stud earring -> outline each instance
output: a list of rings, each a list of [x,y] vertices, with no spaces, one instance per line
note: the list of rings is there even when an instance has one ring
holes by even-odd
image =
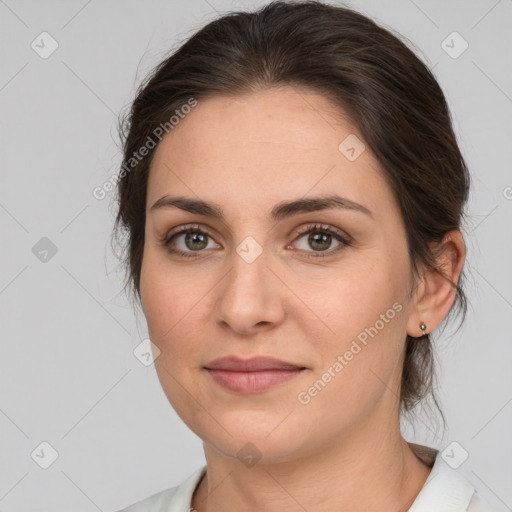
[[[422,321],[420,324],[420,328],[422,332],[422,335],[423,337],[427,335],[426,331],[425,333],[426,326]]]

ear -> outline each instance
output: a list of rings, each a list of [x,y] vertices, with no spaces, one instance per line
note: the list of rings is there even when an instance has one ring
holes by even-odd
[[[437,255],[436,259],[440,272],[427,269],[424,273],[415,293],[414,304],[410,313],[407,325],[407,333],[413,337],[423,336],[420,326],[421,322],[426,325],[425,332],[429,333],[436,329],[448,313],[456,298],[456,290],[455,286],[459,280],[466,254],[466,250],[463,236],[459,230],[453,230],[444,235],[442,240],[434,249]]]

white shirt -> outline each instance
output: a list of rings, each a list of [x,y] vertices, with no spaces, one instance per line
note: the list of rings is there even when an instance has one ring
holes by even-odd
[[[433,469],[408,512],[496,512],[476,492],[471,483],[444,461],[440,452],[429,447],[408,443],[412,450]],[[117,512],[193,512],[191,501],[195,489],[207,470],[206,464],[195,471],[184,481],[178,486],[164,490]]]

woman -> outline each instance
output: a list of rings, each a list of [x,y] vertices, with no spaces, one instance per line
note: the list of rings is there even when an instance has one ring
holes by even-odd
[[[275,2],[254,13],[231,13],[207,25],[158,66],[138,92],[125,128],[123,165],[119,175],[119,209],[115,227],[126,232],[128,280],[148,322],[159,380],[172,406],[187,425],[202,439],[207,463],[177,487],[165,490],[126,508],[125,512],[148,511],[306,510],[339,511],[491,511],[467,481],[449,467],[437,450],[405,442],[400,430],[400,417],[434,392],[431,335],[458,307],[466,312],[462,285],[465,245],[460,229],[469,188],[469,175],[454,134],[444,95],[430,71],[399,39],[356,11],[314,2],[287,3]]]

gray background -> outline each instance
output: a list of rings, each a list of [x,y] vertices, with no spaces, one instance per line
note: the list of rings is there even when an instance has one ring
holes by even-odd
[[[141,78],[173,47],[220,13],[239,8],[250,8],[267,3],[221,0],[154,1],[32,1],[0,0],[0,40],[3,51],[0,75],[1,159],[0,219],[2,230],[0,281],[1,341],[0,374],[0,511],[113,511],[181,481],[205,461],[200,441],[178,418],[162,392],[153,366],[144,366],[132,352],[147,335],[145,321],[120,292],[122,273],[108,243],[113,222],[112,193],[100,202],[91,193],[116,171],[120,161],[116,123],[119,112],[128,105]],[[438,340],[440,395],[449,426],[443,438],[433,437],[433,427],[422,420],[408,438],[443,450],[455,440],[470,456],[459,469],[488,501],[502,510],[512,510],[511,426],[512,422],[512,333],[509,321],[512,315],[511,227],[512,211],[511,135],[512,131],[512,1],[355,0],[346,3],[409,38],[436,75],[450,104],[459,141],[474,178],[466,236],[468,247],[468,294],[471,305],[465,325],[455,335]],[[455,30],[470,44],[458,58],[449,55],[441,44]],[[45,60],[31,46],[33,41],[48,52],[52,42],[39,36],[45,30],[60,46]],[[59,456],[46,470],[39,466],[52,456],[44,441],[54,448]],[[452,52],[462,49],[462,40],[447,39]],[[47,237],[58,251],[45,253],[49,243]]]

